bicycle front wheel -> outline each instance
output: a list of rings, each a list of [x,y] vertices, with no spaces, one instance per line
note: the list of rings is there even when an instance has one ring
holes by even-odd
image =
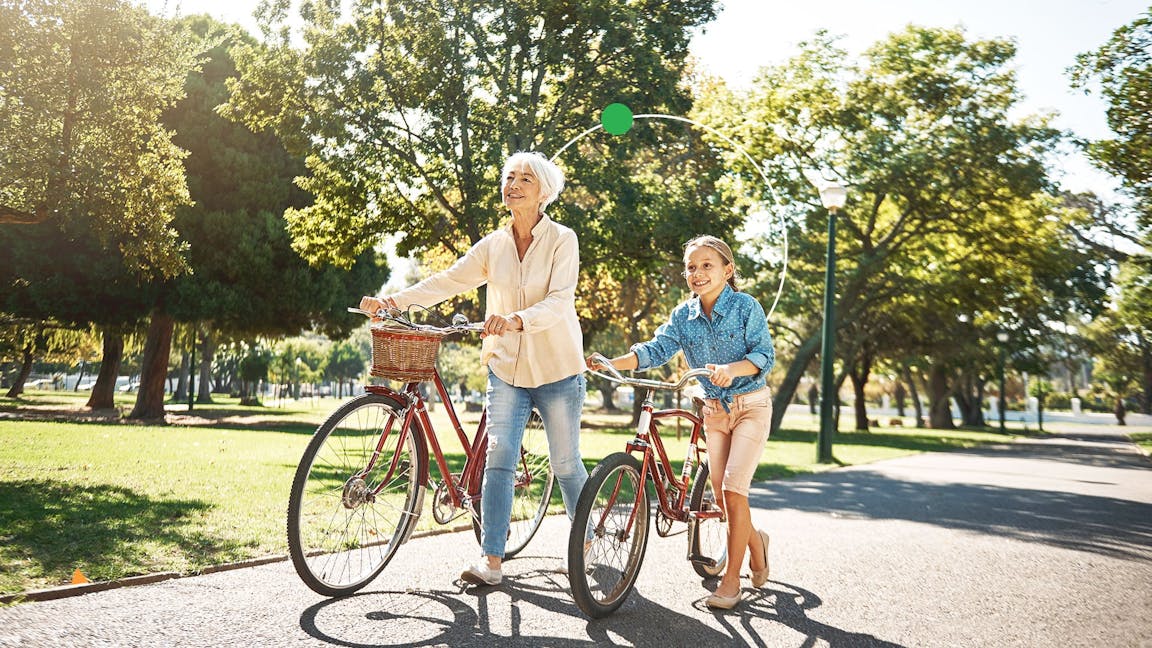
[[[294,477],[288,508],[287,531],[291,558],[299,576],[315,592],[329,596],[348,595],[362,588],[383,570],[417,523],[423,492],[418,486],[417,469],[427,461],[423,445],[417,442],[414,428],[401,435],[404,404],[396,397],[366,393],[344,404],[319,427],[305,451]]]
[[[726,566],[728,529],[726,518],[691,518],[689,524],[689,553],[694,568],[698,575],[705,578],[720,575]],[[717,511],[721,508],[709,478],[709,463],[705,461],[700,464],[693,482],[689,500],[690,511],[695,512]]]
[[[570,534],[568,550],[568,571],[574,599],[579,608],[589,616],[595,618],[604,617],[619,608],[633,588],[643,560],[648,537],[649,519],[649,502],[638,459],[621,451],[605,457],[592,472],[581,493]]]
[[[526,426],[522,441],[520,462],[516,466],[510,524],[505,548],[504,559],[512,558],[526,547],[542,523],[550,502],[554,484],[554,474],[550,464],[546,434],[539,413],[533,410]],[[481,542],[481,525],[480,512],[477,508],[473,520],[473,528],[477,542]]]

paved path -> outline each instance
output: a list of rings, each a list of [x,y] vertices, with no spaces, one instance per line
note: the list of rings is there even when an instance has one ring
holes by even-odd
[[[1124,439],[1086,427],[1077,434],[959,453],[921,455],[756,486],[752,495],[756,522],[772,531],[772,581],[733,612],[715,613],[704,607],[705,586],[684,560],[685,535],[662,539],[653,534],[637,589],[616,615],[591,622],[572,604],[560,558],[567,526],[563,518],[550,518],[524,557],[508,562],[503,587],[463,590],[452,582],[462,566],[478,552],[470,532],[413,539],[387,570],[362,593],[345,599],[325,599],[305,589],[286,562],[0,609],[0,646],[445,646],[734,645],[815,647],[880,646],[1126,646],[1152,648],[1152,462]]]

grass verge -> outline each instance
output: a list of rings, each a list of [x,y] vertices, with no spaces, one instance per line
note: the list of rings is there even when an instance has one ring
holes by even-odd
[[[68,583],[75,568],[96,582],[156,572],[193,573],[212,565],[286,552],[285,511],[293,471],[315,425],[337,406],[334,399],[259,408],[243,408],[227,398],[211,406],[198,406],[190,413],[175,406],[168,425],[143,425],[106,421],[0,420],[0,593],[9,594]],[[918,452],[947,450],[1006,440],[1003,435],[974,431],[942,431],[893,428],[865,434],[843,433],[836,437],[834,455],[843,466],[867,463]],[[815,463],[815,429],[809,417],[797,417],[769,440],[755,478],[761,480],[822,471],[836,466]],[[626,415],[588,414],[580,445],[589,469],[607,454],[622,450],[632,433]],[[59,419],[79,398],[52,394],[2,402],[6,411],[41,410]],[[449,462],[457,468],[464,458],[448,425],[440,425]],[[662,434],[677,470],[684,455],[684,441],[677,442],[674,427]],[[465,429],[474,430],[476,414],[465,416]],[[422,516],[423,529],[436,526],[430,515]],[[445,420],[442,406],[432,413],[438,424]],[[559,510],[558,488],[554,505]]]

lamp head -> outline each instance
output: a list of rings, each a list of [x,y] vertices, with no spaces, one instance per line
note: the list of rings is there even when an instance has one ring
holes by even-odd
[[[821,200],[824,207],[829,210],[839,210],[846,204],[847,191],[844,187],[838,184],[831,184],[825,186],[820,189]]]

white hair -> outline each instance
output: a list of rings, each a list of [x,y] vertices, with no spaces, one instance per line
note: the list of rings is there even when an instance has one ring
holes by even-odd
[[[556,199],[564,187],[565,179],[563,171],[554,163],[539,152],[528,152],[522,151],[513,154],[506,161],[502,170],[501,191],[502,196],[507,182],[509,171],[522,169],[526,166],[536,178],[540,188],[541,201],[541,211]]]

